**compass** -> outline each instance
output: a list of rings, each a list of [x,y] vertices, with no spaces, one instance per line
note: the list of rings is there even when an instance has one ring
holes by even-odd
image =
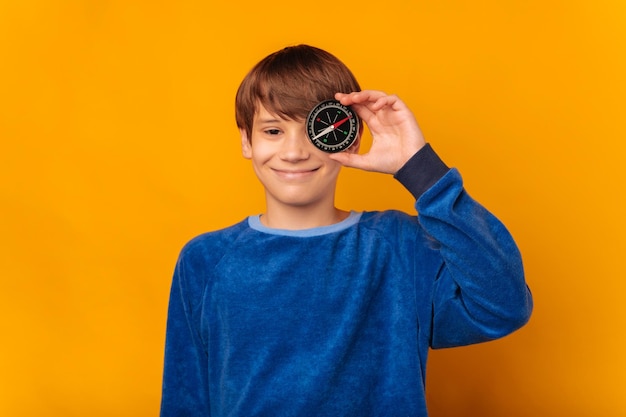
[[[359,134],[360,126],[360,121],[357,115],[350,107],[346,106],[335,100],[326,100],[319,103],[309,112],[306,122],[307,134],[312,143],[319,149],[325,152],[332,153],[340,152],[349,148],[354,142]]]

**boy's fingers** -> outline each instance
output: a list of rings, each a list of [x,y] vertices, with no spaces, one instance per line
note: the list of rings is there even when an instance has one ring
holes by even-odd
[[[335,94],[335,98],[341,102],[346,105],[356,104],[370,102],[374,102],[382,97],[386,97],[386,94],[380,91],[370,90],[361,90],[363,91],[348,93],[349,94],[339,93]]]

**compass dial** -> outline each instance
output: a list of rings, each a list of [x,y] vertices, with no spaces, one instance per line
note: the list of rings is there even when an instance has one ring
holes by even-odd
[[[350,107],[346,106],[335,100],[327,100],[319,103],[309,112],[306,123],[307,134],[312,143],[319,149],[325,152],[334,153],[346,150],[353,144],[359,133],[360,121],[357,115]]]

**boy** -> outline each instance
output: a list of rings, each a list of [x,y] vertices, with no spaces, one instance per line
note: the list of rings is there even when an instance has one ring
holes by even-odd
[[[525,282],[519,250],[503,225],[465,192],[459,172],[448,168],[425,141],[412,113],[398,97],[377,91],[362,91],[352,74],[337,58],[320,49],[301,44],[278,51],[259,62],[242,81],[236,96],[236,120],[240,131],[243,156],[250,160],[265,190],[266,211],[230,227],[196,237],[183,248],[175,270],[169,308],[161,416],[427,416],[424,389],[427,349],[466,345],[500,338],[526,324],[532,309],[532,299]],[[336,181],[341,165],[394,175],[414,196],[419,217],[395,211],[358,212],[336,209],[334,200]],[[369,153],[358,155],[358,141],[342,153],[328,154],[316,148],[307,137],[303,121],[311,109],[319,102],[333,97],[356,111],[372,132],[373,141]]]

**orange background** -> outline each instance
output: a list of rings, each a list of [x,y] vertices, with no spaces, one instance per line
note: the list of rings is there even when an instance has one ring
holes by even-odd
[[[255,62],[270,52],[289,44],[308,43],[330,50],[351,67],[364,87],[399,94],[413,109],[427,137],[447,163],[461,169],[469,191],[509,226],[521,248],[537,307],[529,325],[509,337],[489,344],[433,352],[428,375],[428,398],[432,416],[626,416],[625,212],[626,4],[620,1],[420,1],[323,3],[120,0],[4,0],[0,2],[0,271],[0,416],[155,416],[158,412],[167,299],[174,262],[182,245],[197,233],[229,225],[263,209],[263,194],[247,161],[241,159],[233,112],[233,97],[240,80]],[[361,210],[397,208],[413,212],[411,196],[390,177],[345,169],[340,180],[339,206]]]

